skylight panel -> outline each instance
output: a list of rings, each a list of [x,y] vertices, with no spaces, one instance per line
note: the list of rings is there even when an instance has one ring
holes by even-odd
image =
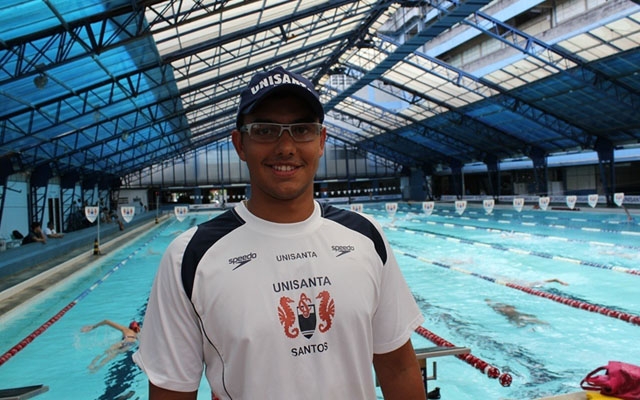
[[[629,50],[640,46],[640,32],[629,36],[618,39],[612,42],[612,46],[613,45],[623,51]]]
[[[620,50],[613,46],[606,44],[608,45],[598,46],[593,48],[581,54],[584,59],[591,60],[595,60],[603,58],[619,53]]]
[[[428,110],[416,105],[412,105],[399,112],[399,114],[408,119],[418,121],[431,117],[436,114]]]

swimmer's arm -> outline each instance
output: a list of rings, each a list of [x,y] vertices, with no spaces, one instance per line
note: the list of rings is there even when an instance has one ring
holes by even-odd
[[[197,391],[191,392],[181,392],[173,391],[161,388],[152,384],[149,380],[149,400],[197,400]]]
[[[92,330],[98,327],[103,325],[107,325],[122,332],[123,332],[127,331],[125,327],[112,321],[108,320],[104,320],[94,325],[89,325],[82,328],[82,331],[85,332]]]

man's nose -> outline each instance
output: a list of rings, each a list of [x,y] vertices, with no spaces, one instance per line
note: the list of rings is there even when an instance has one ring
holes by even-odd
[[[283,129],[279,138],[277,142],[278,148],[283,152],[292,152],[292,149],[295,149],[295,142],[291,133],[290,129]]]

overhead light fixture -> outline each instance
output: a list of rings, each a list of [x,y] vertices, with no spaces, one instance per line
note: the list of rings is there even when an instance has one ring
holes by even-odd
[[[47,85],[48,81],[48,77],[43,74],[39,74],[39,75],[35,77],[33,82],[34,82],[35,87],[39,89],[42,89]]]

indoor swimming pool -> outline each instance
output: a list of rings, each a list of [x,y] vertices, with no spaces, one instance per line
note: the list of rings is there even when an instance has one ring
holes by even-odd
[[[578,391],[580,380],[589,372],[613,359],[638,364],[640,351],[636,343],[640,332],[640,269],[640,225],[623,214],[558,211],[496,209],[488,216],[481,206],[469,207],[460,216],[452,204],[437,204],[429,216],[419,204],[397,203],[397,211],[390,212],[384,203],[363,204],[363,212],[373,215],[383,226],[410,287],[426,317],[423,328],[451,344],[470,348],[473,356],[513,378],[508,388],[467,362],[451,356],[434,359],[437,363],[437,380],[428,382],[430,389],[440,386],[443,400],[510,399],[523,400]],[[14,354],[0,365],[0,388],[45,384],[50,389],[37,399],[147,399],[146,376],[132,363],[130,350],[94,373],[87,369],[93,358],[121,339],[118,331],[102,328],[83,334],[81,327],[107,319],[123,323],[142,319],[155,271],[164,248],[179,233],[212,217],[213,213],[190,214],[180,223],[173,216],[126,246],[109,253],[44,294],[0,318],[0,357],[14,349]],[[496,305],[501,303],[512,305],[527,319],[509,319]],[[417,333],[411,338],[416,348],[431,347],[437,344]],[[198,399],[210,399],[207,383],[203,381]],[[23,340],[37,333],[28,344]]]

